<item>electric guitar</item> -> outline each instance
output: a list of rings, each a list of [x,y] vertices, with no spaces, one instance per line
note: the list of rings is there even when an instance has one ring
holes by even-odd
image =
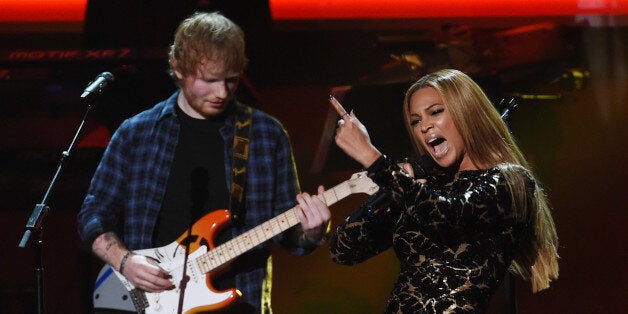
[[[212,285],[211,277],[235,258],[286,230],[300,223],[295,207],[216,247],[213,238],[230,224],[230,212],[226,210],[216,210],[204,216],[174,242],[166,246],[135,251],[135,253],[147,256],[157,261],[162,268],[171,274],[175,289],[156,293],[146,292],[136,288],[125,277],[108,265],[102,267],[95,284],[93,298],[94,308],[134,311],[141,313],[194,313],[222,309],[231,305],[240,298],[241,292],[234,287],[223,291],[217,291]],[[371,195],[380,188],[368,178],[365,171],[353,174],[350,179],[324,192],[322,200],[329,206],[354,193],[365,193]]]

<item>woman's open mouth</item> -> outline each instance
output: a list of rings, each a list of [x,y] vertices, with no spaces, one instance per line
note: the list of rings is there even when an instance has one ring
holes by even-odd
[[[433,138],[429,140],[428,139],[427,144],[431,151],[434,158],[439,158],[445,155],[447,152],[449,148],[448,142],[446,139],[442,138]]]

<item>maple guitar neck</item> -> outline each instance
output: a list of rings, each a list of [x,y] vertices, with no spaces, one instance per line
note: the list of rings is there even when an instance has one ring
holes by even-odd
[[[105,265],[99,274],[94,291],[94,307],[154,314],[165,313],[195,313],[215,310],[228,307],[240,297],[241,293],[235,288],[219,291],[211,286],[211,275],[219,275],[221,268],[237,257],[286,230],[300,223],[297,213],[298,207],[294,207],[230,240],[214,248],[213,237],[230,223],[230,212],[226,209],[213,211],[200,219],[185,233],[169,245],[136,251],[137,253],[154,259],[165,270],[171,274],[175,289],[158,292],[146,292],[138,289],[121,274],[109,265]],[[320,199],[329,206],[352,194],[359,193],[373,194],[380,188],[363,172],[352,174],[351,178],[322,193]]]
[[[288,229],[300,223],[297,215],[298,205],[281,214],[220,245],[208,252],[198,257],[195,261],[198,267],[202,272],[207,273],[225,264],[258,245],[270,239]],[[327,190],[322,194],[325,205],[330,206],[342,199],[354,193],[351,184],[351,180],[347,180]],[[320,198],[317,194],[315,197]]]

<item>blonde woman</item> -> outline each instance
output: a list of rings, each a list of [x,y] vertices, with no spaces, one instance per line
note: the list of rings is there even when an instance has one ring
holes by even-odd
[[[467,75],[457,70],[445,69],[424,76],[408,89],[404,103],[404,115],[409,134],[418,153],[432,158],[437,166],[424,178],[415,178],[384,155],[371,143],[366,129],[353,113],[343,116],[339,122],[335,140],[338,146],[367,169],[370,177],[392,197],[392,204],[384,210],[374,210],[366,204],[353,213],[335,232],[331,245],[332,258],[337,263],[349,265],[361,262],[393,246],[402,267],[386,307],[386,313],[475,313],[484,311],[508,270],[530,281],[533,292],[545,289],[558,277],[557,235],[546,196],[497,111],[479,86]]]

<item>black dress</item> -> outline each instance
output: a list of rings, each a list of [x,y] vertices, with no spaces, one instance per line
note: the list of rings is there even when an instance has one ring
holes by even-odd
[[[533,179],[525,168],[511,164],[502,164],[490,169],[465,171],[454,173],[438,171],[427,178],[427,183],[423,184],[407,176],[392,162],[386,158],[381,158],[369,169],[369,175],[386,193],[391,201],[385,206],[367,202],[347,218],[344,224],[337,227],[331,242],[332,259],[338,263],[348,265],[356,264],[393,247],[400,262],[400,273],[389,298],[385,313],[477,313],[485,310],[491,297],[504,277],[523,238],[529,235],[531,218],[516,218],[512,210],[512,196],[504,174],[508,172],[523,176],[528,201],[532,200],[535,184]]]

